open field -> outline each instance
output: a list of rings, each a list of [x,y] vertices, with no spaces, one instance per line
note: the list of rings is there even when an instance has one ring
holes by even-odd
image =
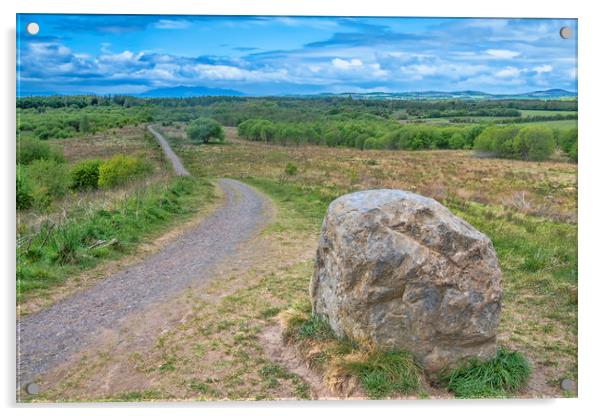
[[[504,275],[504,303],[499,339],[502,345],[523,352],[535,369],[528,388],[520,396],[562,395],[558,385],[561,378],[577,376],[577,345],[576,166],[568,163],[540,163],[482,159],[474,159],[469,152],[385,152],[332,149],[326,151],[318,147],[277,147],[238,141],[233,130],[227,130],[227,144],[196,147],[183,143],[176,147],[191,171],[200,175],[233,177],[242,179],[262,190],[278,202],[280,224],[277,229],[293,237],[285,258],[291,258],[295,249],[293,241],[316,241],[323,214],[329,202],[338,195],[354,190],[378,187],[391,187],[411,190],[434,197],[492,238]],[[299,288],[291,298],[295,302],[307,296],[304,288],[309,282],[311,270],[303,264],[312,264],[313,253],[309,250],[300,261],[284,270],[287,282],[297,282]],[[299,166],[298,174],[288,176],[283,170],[288,162]],[[177,143],[178,133],[172,132],[172,142]],[[265,281],[265,290],[269,290],[270,284]]]
[[[304,145],[282,146],[240,139],[235,128],[225,128],[225,143],[192,144],[187,137],[185,123],[172,123],[156,128],[164,134],[193,176],[191,192],[180,201],[182,209],[151,224],[141,240],[146,241],[207,207],[214,192],[209,182],[224,176],[244,181],[269,197],[275,207],[272,220],[258,237],[242,248],[235,262],[222,266],[206,284],[192,288],[146,312],[130,316],[128,323],[105,334],[95,344],[42,377],[42,395],[25,400],[44,401],[116,400],[121,401],[324,398],[349,394],[360,397],[373,396],[362,388],[353,373],[337,373],[338,377],[323,378],[334,371],[327,356],[305,356],[311,362],[321,362],[308,370],[299,354],[278,342],[281,313],[306,302],[321,221],[330,201],[343,193],[372,188],[395,188],[408,190],[435,198],[492,239],[503,273],[504,302],[498,342],[506,348],[520,352],[527,358],[534,371],[526,388],[503,397],[545,397],[571,395],[560,390],[559,381],[564,378],[577,379],[577,166],[559,155],[554,161],[536,162],[475,157],[471,150],[390,151]],[[66,139],[52,144],[64,145],[67,164],[84,157],[105,157],[128,150],[127,145],[156,150],[145,138],[123,143],[110,132],[102,139]],[[33,290],[28,301],[33,311],[67,286],[64,276],[77,273],[123,255],[121,251],[105,253],[95,261],[61,265],[48,287]],[[391,395],[406,398],[452,397],[443,386],[431,386],[421,382],[417,392]],[[358,351],[335,349],[334,361],[356,358]],[[99,201],[121,192],[126,199],[132,196],[127,186],[101,196]],[[127,241],[129,254],[142,241]],[[69,218],[80,222],[91,217],[79,217],[71,210]],[[157,153],[153,163],[166,166]],[[324,386],[336,386],[332,392]]]

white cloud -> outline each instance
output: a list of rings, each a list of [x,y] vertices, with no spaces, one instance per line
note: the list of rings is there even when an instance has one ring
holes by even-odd
[[[494,73],[495,77],[506,78],[513,78],[519,76],[522,71],[522,70],[515,67],[509,66],[506,67]]]
[[[191,26],[193,24],[187,20],[177,20],[165,19],[161,19],[154,24],[154,27],[158,29],[185,29]]]
[[[533,72],[534,71],[539,75],[543,73],[548,73],[552,71],[553,69],[554,68],[550,65],[546,64],[538,66],[537,66],[533,68]]]
[[[144,52],[140,52],[136,54],[128,50],[122,52],[117,54],[107,54],[101,55],[99,59],[104,62],[110,62],[121,63],[125,62],[138,61],[144,54]]]
[[[223,65],[218,65],[196,64],[192,68],[199,78],[203,79],[218,80],[241,81],[286,81],[288,77],[288,73],[285,68],[273,71],[267,70],[249,70],[233,66]]]
[[[518,52],[504,49],[489,49],[485,51],[488,55],[497,59],[509,59],[514,58],[520,55],[522,53]]]
[[[334,67],[338,69],[345,70],[349,70],[347,69],[362,67],[363,63],[360,59],[354,58],[350,60],[346,60],[338,58],[334,58],[331,62]]]

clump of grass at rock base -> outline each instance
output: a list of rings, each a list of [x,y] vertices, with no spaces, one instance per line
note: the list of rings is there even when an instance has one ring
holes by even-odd
[[[498,349],[496,356],[492,359],[484,362],[474,360],[465,366],[452,371],[442,379],[449,390],[453,392],[456,397],[465,399],[478,398],[504,398],[525,386],[531,373],[530,365],[520,353],[507,350],[503,347]]]
[[[348,339],[337,339],[324,318],[317,315],[312,315],[309,302],[298,302],[280,314],[280,318],[284,328],[284,339],[294,345],[313,369],[321,373],[327,386],[332,389],[334,394],[341,394],[353,384],[353,378],[357,379],[368,398],[377,399],[415,395],[419,397],[428,397],[426,392],[428,385],[421,368],[415,361],[410,353],[402,350],[379,350],[370,345]],[[440,376],[439,384],[459,398],[504,398],[516,392],[525,386],[532,370],[526,359],[518,352],[501,347],[493,359],[486,361],[471,360],[468,365],[462,366]]]

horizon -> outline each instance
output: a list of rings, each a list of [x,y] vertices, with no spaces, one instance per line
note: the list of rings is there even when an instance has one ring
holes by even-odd
[[[109,15],[18,14],[17,20],[17,93],[20,97],[36,95],[138,95],[156,89],[184,87],[233,90],[247,96],[263,96],[382,93],[388,94],[477,91],[493,95],[516,95],[552,89],[562,89],[575,95],[577,91],[577,19],[486,19],[476,18],[340,17]],[[36,21],[41,27],[38,35],[27,35],[24,25]],[[568,26],[574,35],[569,39],[562,39],[557,32],[561,26]],[[218,32],[220,41],[213,40]]]

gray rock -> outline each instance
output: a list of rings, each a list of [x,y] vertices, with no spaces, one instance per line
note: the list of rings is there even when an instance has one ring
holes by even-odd
[[[322,226],[315,269],[310,288],[313,312],[325,316],[336,334],[371,343],[381,349],[397,348],[411,352],[429,375],[444,371],[471,357],[486,359],[493,357],[496,351],[496,333],[500,317],[502,294],[500,268],[490,239],[434,200],[415,194],[398,190],[370,190],[345,195],[331,202]]]

